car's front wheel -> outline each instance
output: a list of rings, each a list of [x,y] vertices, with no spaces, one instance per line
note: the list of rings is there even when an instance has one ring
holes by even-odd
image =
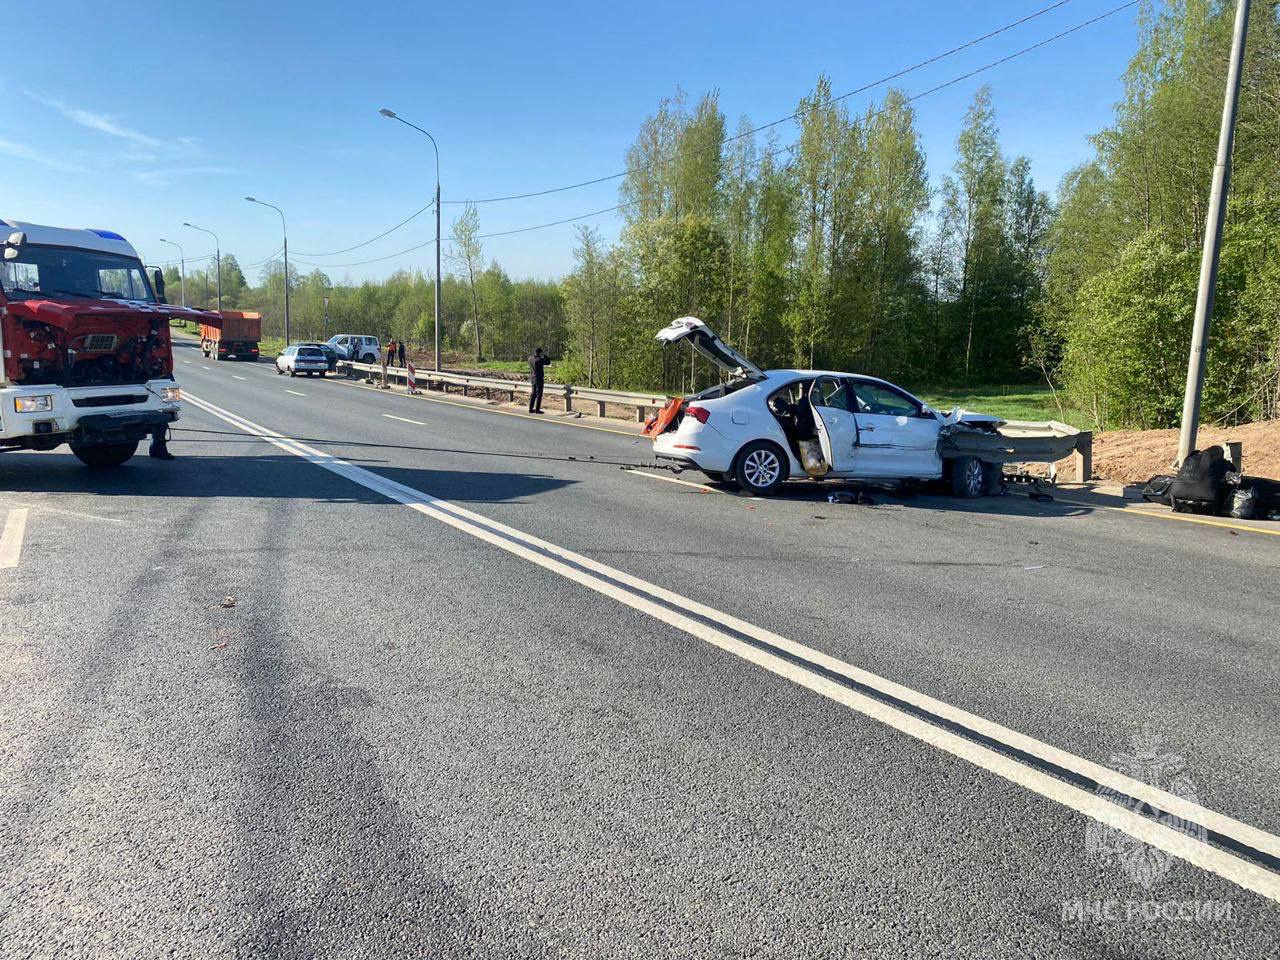
[[[376,361],[376,357],[372,354],[366,354],[361,357],[361,362],[367,364],[374,364]]]
[[[785,453],[774,443],[767,441],[753,441],[742,448],[736,460],[734,474],[737,481],[744,490],[756,495],[767,495],[775,491],[787,477],[789,473],[789,465]]]
[[[950,462],[950,488],[952,495],[958,498],[975,498],[983,495],[987,488],[988,475],[982,461],[975,457],[965,456]]]
[[[112,468],[120,466],[134,456],[138,445],[137,441],[117,443],[84,445],[76,443],[70,445],[74,455],[90,468]]]

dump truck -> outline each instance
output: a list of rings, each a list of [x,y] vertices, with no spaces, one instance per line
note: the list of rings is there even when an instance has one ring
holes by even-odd
[[[139,441],[179,418],[181,391],[175,381],[169,319],[195,320],[200,312],[164,304],[163,275],[146,270],[135,249],[118,233],[106,230],[60,228],[0,219],[0,358],[0,450],[52,450],[66,443],[80,460],[91,467],[117,467],[134,455]]]
[[[202,313],[200,321],[200,346],[204,356],[220,360],[232,358],[257,362],[259,355],[259,344],[261,337],[261,314],[254,312],[223,311]]]

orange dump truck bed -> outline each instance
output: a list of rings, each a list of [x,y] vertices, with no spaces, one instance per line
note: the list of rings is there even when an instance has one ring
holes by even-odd
[[[214,313],[200,323],[200,339],[216,342],[223,340],[258,342],[261,338],[261,318],[260,313],[231,311],[223,311],[219,313]]]
[[[258,344],[261,337],[261,314],[235,311],[208,312],[202,319],[200,326],[201,348],[205,356],[219,359],[232,358],[257,361],[259,350]]]

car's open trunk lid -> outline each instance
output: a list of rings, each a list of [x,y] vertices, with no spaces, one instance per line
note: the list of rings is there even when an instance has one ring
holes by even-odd
[[[758,380],[766,379],[763,371],[723,341],[700,319],[693,317],[683,317],[675,320],[656,334],[656,339],[663,344],[671,344],[688,339],[695,350],[730,375]]]

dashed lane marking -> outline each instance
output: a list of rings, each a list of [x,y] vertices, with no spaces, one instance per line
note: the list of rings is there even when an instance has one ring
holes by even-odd
[[[1280,861],[1280,837],[941,701],[605,564],[342,460],[192,396],[192,404],[242,431],[402,505],[627,606],[928,745],[1171,854],[1280,904],[1280,874],[1266,866]],[[1139,812],[1146,807],[1204,826],[1222,847]],[[1125,802],[1113,802],[1109,790],[1118,794]]]
[[[426,422],[384,413],[381,415],[386,418],[395,420],[411,424],[423,426],[427,426]]]
[[[243,381],[247,381],[248,378],[238,375],[234,375],[233,373],[232,377],[235,379]]]
[[[297,396],[305,398],[306,394],[286,388],[284,392]]]
[[[18,566],[22,551],[29,510],[24,507],[11,509],[8,513],[2,534],[0,534],[0,569],[10,569]]]

